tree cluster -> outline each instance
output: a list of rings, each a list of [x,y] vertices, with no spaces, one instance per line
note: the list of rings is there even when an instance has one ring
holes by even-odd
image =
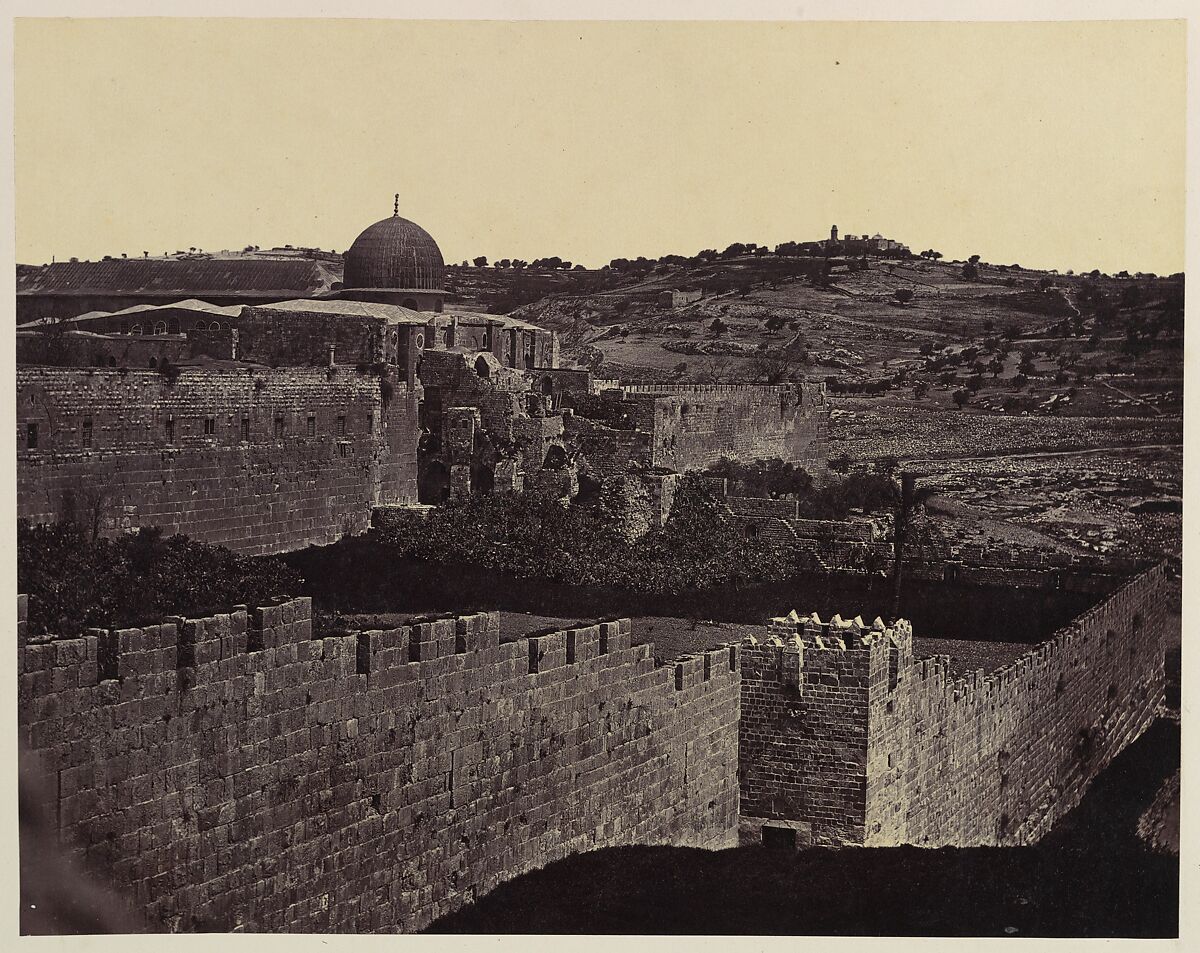
[[[277,595],[299,595],[304,580],[280,559],[243,557],[223,547],[199,543],[181,535],[165,537],[160,528],[147,528],[115,539],[95,538],[74,522],[34,527],[21,520],[17,536],[18,586],[30,596],[29,621],[31,632],[73,636],[85,628],[156,624],[168,615],[198,615],[227,610],[233,605],[261,606]]]

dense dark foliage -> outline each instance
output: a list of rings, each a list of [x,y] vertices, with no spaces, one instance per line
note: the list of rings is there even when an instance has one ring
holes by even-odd
[[[795,498],[799,503],[801,517],[812,519],[843,520],[853,508],[865,512],[893,512],[899,500],[898,488],[892,478],[883,473],[856,470],[843,478],[830,481],[819,488],[814,485],[811,475],[801,468],[777,458],[743,463],[724,458],[709,467],[705,475],[727,479],[728,492],[732,495],[771,498]]]
[[[32,634],[48,632],[69,637],[88,627],[150,624],[160,622],[166,615],[196,615],[227,610],[235,604],[262,605],[276,595],[300,593],[304,579],[281,559],[243,557],[225,548],[192,541],[185,536],[164,536],[160,528],[149,528],[114,539],[94,539],[74,523],[32,527],[22,520],[18,527],[18,590],[29,595],[29,623]]]
[[[744,538],[717,497],[699,480],[686,478],[681,485],[666,525],[632,541],[623,532],[623,503],[611,489],[600,493],[592,502],[580,505],[533,493],[510,496],[490,495],[449,502],[432,513],[403,515],[395,525],[380,533],[381,540],[398,557],[411,557],[437,563],[466,563],[519,576],[586,586],[612,586],[643,591],[669,592],[716,587],[743,580],[771,581],[784,579],[796,569],[795,555],[767,541]]]

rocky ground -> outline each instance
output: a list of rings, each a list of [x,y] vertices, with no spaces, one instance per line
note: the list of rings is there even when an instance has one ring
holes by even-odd
[[[1182,279],[1067,275],[982,263],[977,281],[964,279],[962,262],[869,260],[864,270],[837,263],[826,287],[775,272],[784,261],[767,256],[659,266],[636,277],[601,271],[519,308],[520,316],[560,331],[565,359],[588,365],[601,376],[646,381],[829,381],[832,456],[851,468],[896,458],[938,490],[948,533],[965,541],[1007,540],[1069,552],[1149,556],[1179,554],[1182,478]],[[657,303],[656,294],[668,288],[706,288],[701,300],[674,309]],[[902,305],[896,293],[912,293]]]
[[[942,413],[910,407],[846,400],[837,403],[830,435],[836,447],[854,462],[867,463],[890,457],[920,475],[919,485],[937,491],[932,507],[950,538],[974,542],[1011,541],[1049,549],[1152,558],[1180,554],[1182,517],[1182,431],[1178,417],[1127,418],[1031,417],[1010,418],[978,413]]]

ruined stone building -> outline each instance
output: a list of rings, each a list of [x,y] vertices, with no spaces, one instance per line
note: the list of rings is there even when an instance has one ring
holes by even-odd
[[[828,414],[823,385],[643,386],[594,379],[586,370],[561,367],[557,334],[516,318],[465,311],[445,301],[442,254],[428,232],[397,214],[366,228],[346,252],[343,282],[269,291],[267,275],[307,267],[303,261],[132,261],[73,264],[63,272],[81,275],[66,304],[28,292],[23,305],[32,317],[17,328],[19,515],[35,522],[81,519],[100,533],[152,525],[257,554],[325,543],[369,527],[373,510],[493,492],[519,492],[540,487],[567,497],[608,481],[618,481],[636,503],[635,533],[664,523],[679,475],[721,458],[781,457],[819,473],[826,467]],[[92,273],[105,276],[108,298],[85,295]]]

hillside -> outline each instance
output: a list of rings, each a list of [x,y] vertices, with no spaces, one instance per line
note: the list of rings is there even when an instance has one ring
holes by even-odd
[[[840,468],[902,463],[923,475],[922,484],[937,491],[943,529],[964,540],[1020,542],[1070,550],[1148,555],[1178,554],[1182,477],[1183,277],[1067,275],[980,262],[976,279],[964,279],[964,263],[920,259],[832,259],[826,276],[824,260],[759,254],[733,258],[683,259],[591,271],[548,271],[454,267],[450,280],[475,308],[499,310],[508,305],[525,320],[559,331],[565,362],[589,367],[600,377],[639,381],[707,382],[825,380],[833,413],[834,464]],[[664,290],[700,291],[700,299],[674,308],[659,302]]]

